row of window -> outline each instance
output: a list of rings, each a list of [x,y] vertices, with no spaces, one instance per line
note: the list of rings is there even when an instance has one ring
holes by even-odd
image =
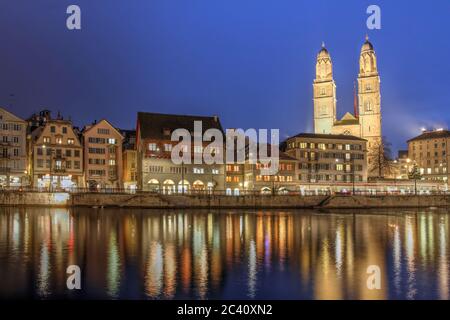
[[[0,140],[4,143],[13,143],[18,144],[20,140],[20,137],[16,136],[2,136],[2,140]]]
[[[442,148],[446,148],[446,142],[442,142],[441,145]],[[439,148],[439,144],[435,142],[434,144],[434,148]],[[422,143],[419,143],[419,150],[423,150],[421,149],[423,148]],[[412,147],[412,148],[415,152],[416,148],[416,144],[413,144]],[[429,148],[429,142],[431,141],[427,141],[427,146],[425,147]]]
[[[37,168],[48,168],[48,169],[53,168],[56,170],[59,170],[64,168],[68,169],[72,169],[72,168],[77,170],[81,168],[81,162],[79,161],[73,161],[73,162],[69,160],[68,161],[56,160],[54,161],[53,165],[51,165],[51,161],[48,159],[44,161],[44,159],[37,159]],[[44,166],[45,163],[45,167]]]
[[[335,144],[327,143],[329,144],[321,143],[317,143],[297,142],[292,142],[287,144],[290,149],[298,148],[303,149],[308,149],[329,150],[349,150],[347,151],[354,150],[362,150],[362,145],[360,144]]]
[[[55,136],[55,143],[58,144],[63,144],[64,140],[65,139],[61,136],[57,136],[56,138]],[[44,137],[43,138],[43,143],[46,144],[51,144],[51,137],[46,136]],[[66,140],[68,145],[73,145],[75,143],[75,139],[71,138],[69,138]]]
[[[265,176],[257,175],[256,177],[256,181],[261,181],[268,182],[272,181],[277,182],[291,182],[293,181],[293,177],[291,176],[282,176],[284,175],[276,176],[277,175],[272,176],[264,175]]]
[[[16,148],[12,149],[12,154],[8,152],[8,148],[2,148],[1,151],[0,157],[3,158],[7,158],[12,155],[12,156],[17,157],[20,155],[20,149]]]
[[[240,182],[240,177],[238,176],[227,176],[226,178],[226,182]]]
[[[315,175],[309,174],[301,174],[299,175],[299,179],[300,181],[315,182],[322,182],[320,181],[327,182],[331,181],[342,182],[353,182],[353,176],[355,182],[359,182],[363,181],[363,177],[360,175],[331,175],[319,174]]]
[[[278,168],[279,171],[290,171],[294,170],[294,165],[289,163],[290,164],[284,163],[279,163]],[[256,169],[264,169],[262,168],[269,169],[270,167],[270,165],[269,164],[265,164],[257,163],[256,165]]]
[[[42,156],[44,154],[44,150],[45,150],[46,156],[51,156],[53,152],[55,152],[55,156],[58,157],[62,157],[63,155],[66,157],[72,157],[72,153],[74,157],[79,158],[81,153],[80,154],[80,150],[64,149],[66,150],[58,149],[44,148],[38,147],[37,150],[37,154],[38,156]]]
[[[420,174],[446,174],[447,172],[447,167],[443,167],[445,166],[441,167],[434,167],[434,171],[432,168],[419,168]]]
[[[439,154],[439,152],[435,151],[434,153],[434,157],[439,157],[440,155],[445,156],[446,156],[446,152],[445,150],[443,151]],[[419,154],[419,159],[422,159],[423,158],[423,154],[421,151]],[[431,157],[431,153],[429,152],[427,152],[426,155],[426,157]],[[416,153],[413,153],[413,159],[416,159]]]
[[[152,173],[163,173],[164,171],[164,167],[162,166],[155,166],[151,165],[150,167],[149,165],[149,172]],[[205,174],[205,168],[195,167],[192,169],[192,173],[197,174]],[[182,172],[181,167],[170,167],[169,171],[173,174],[181,174]],[[217,169],[213,168],[212,170],[211,168],[211,174],[218,174],[220,173],[219,169]],[[184,173],[187,173],[187,169],[188,168],[184,167]]]
[[[352,165],[348,164],[327,164],[323,163],[319,164],[301,163],[299,165],[299,169],[304,170],[324,171],[328,171],[332,170],[339,171],[352,172],[352,170],[356,171],[360,171],[364,170],[362,165],[357,165],[355,164],[352,168]]]
[[[106,170],[101,170],[95,169],[97,170],[89,170],[88,172],[89,176],[102,176],[100,177],[106,176]],[[111,169],[108,173],[109,177],[116,177],[116,171],[111,171]]]
[[[2,123],[0,126],[1,129],[5,131],[11,130],[14,131],[20,131],[22,130],[22,126],[21,124],[7,123]]]
[[[89,137],[88,140],[89,143],[100,144],[105,144],[105,143],[109,144],[113,144],[113,145],[117,143],[117,140],[113,138],[103,138],[93,137]]]
[[[90,158],[89,157],[88,162],[89,164],[94,165],[106,165],[104,164],[108,163],[108,165],[112,166],[116,165],[116,160],[114,159],[108,159],[108,162],[106,162],[106,159]]]
[[[323,153],[311,151],[312,152],[305,151],[301,151],[300,154],[300,158],[307,159],[311,161],[313,161],[321,159],[335,159],[356,160],[364,160],[365,157],[363,153],[333,153],[323,152]]]
[[[148,150],[150,151],[157,152],[161,151],[161,150],[160,146],[156,143],[149,143],[148,146]],[[167,152],[171,152],[173,147],[173,145],[168,143],[166,143],[162,145],[163,151]],[[203,153],[205,147],[201,146],[194,146],[193,151],[195,153]],[[208,148],[211,150],[211,154],[219,154],[219,149],[217,148],[211,147],[213,148]],[[181,151],[185,152],[189,151],[187,146],[181,146]]]

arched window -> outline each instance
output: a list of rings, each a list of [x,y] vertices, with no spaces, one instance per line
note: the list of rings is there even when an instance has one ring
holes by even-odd
[[[372,104],[370,100],[367,100],[365,103],[365,110],[368,111],[372,111]]]

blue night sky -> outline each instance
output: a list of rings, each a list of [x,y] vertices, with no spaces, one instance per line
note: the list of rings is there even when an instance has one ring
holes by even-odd
[[[207,115],[219,115],[225,128],[280,128],[282,139],[289,135],[312,130],[312,83],[314,76],[316,55],[323,40],[332,55],[337,91],[339,116],[353,108],[353,83],[357,76],[359,52],[367,32],[377,52],[382,85],[383,132],[395,149],[404,147],[407,139],[420,133],[420,127],[448,127],[450,117],[447,111],[450,104],[450,45],[449,28],[450,0],[418,1],[375,1],[353,0],[339,1],[259,0],[114,0],[0,0],[0,104],[24,118],[44,107],[72,118],[76,125],[82,126],[96,119],[106,118],[120,128],[134,128],[137,111]],[[66,27],[66,7],[71,4],[80,5],[82,12],[82,31],[69,31]],[[366,8],[371,4],[378,4],[382,11],[382,30],[369,31],[366,27]]]

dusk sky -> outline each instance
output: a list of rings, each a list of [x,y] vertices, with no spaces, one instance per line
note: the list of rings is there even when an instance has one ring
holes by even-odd
[[[44,108],[70,116],[79,127],[98,119],[106,118],[119,128],[134,128],[138,111],[202,115],[219,115],[225,128],[280,128],[282,140],[289,135],[312,131],[312,82],[314,78],[316,56],[323,40],[332,57],[337,90],[339,117],[353,109],[353,84],[357,76],[360,49],[367,32],[376,50],[382,88],[383,133],[396,149],[405,147],[407,139],[419,134],[421,127],[435,128],[448,127],[450,99],[450,0],[418,1],[374,1],[352,0],[341,1],[257,0],[24,0],[0,0],[0,105],[25,118]],[[71,4],[80,5],[82,12],[82,31],[71,31],[66,28],[66,7]],[[371,4],[380,5],[382,12],[382,30],[368,30],[366,26],[366,8]]]

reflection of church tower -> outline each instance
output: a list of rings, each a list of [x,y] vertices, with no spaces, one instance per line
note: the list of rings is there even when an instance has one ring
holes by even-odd
[[[336,87],[333,79],[331,58],[323,43],[322,48],[318,54],[316,66],[316,78],[313,83],[314,99],[314,127],[315,133],[323,133],[330,134],[335,121],[336,121]]]
[[[360,57],[360,69],[358,79],[358,93],[359,115],[361,137],[368,140],[369,162],[371,162],[370,156],[371,149],[380,147],[381,140],[381,107],[380,84],[380,79],[377,68],[377,58],[373,46],[366,36],[366,40],[362,47]]]

